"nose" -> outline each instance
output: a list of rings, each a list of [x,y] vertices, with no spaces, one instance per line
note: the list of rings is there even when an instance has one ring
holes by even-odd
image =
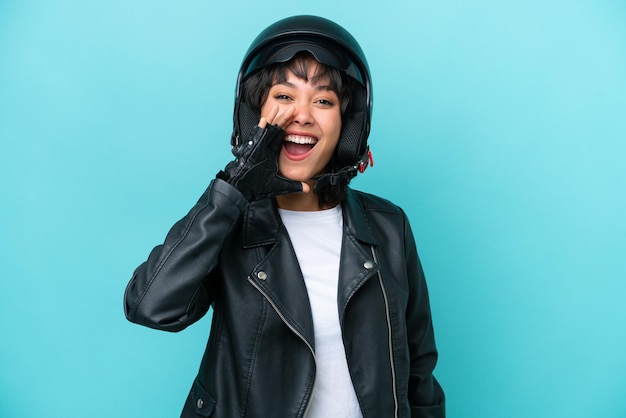
[[[300,125],[309,125],[313,123],[313,116],[310,108],[307,103],[294,103],[295,108],[293,122]]]

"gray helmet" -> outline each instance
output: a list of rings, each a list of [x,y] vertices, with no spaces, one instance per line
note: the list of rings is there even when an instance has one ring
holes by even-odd
[[[254,127],[258,122],[259,115],[241,101],[241,91],[244,79],[257,70],[269,65],[286,62],[302,51],[308,51],[321,63],[340,70],[357,81],[353,94],[352,112],[344,120],[340,139],[335,152],[333,165],[350,178],[356,175],[357,170],[363,171],[369,161],[369,152],[367,144],[372,110],[372,89],[369,69],[364,53],[354,37],[341,26],[327,19],[315,16],[303,15],[286,18],[274,23],[261,32],[251,44],[242,62],[237,79],[232,145],[237,146],[248,136],[247,127]]]

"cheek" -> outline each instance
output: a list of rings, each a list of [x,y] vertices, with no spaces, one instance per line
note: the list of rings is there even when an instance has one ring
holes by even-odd
[[[342,129],[342,123],[340,114],[334,118],[332,125],[333,127],[332,131],[331,136],[333,139],[334,145],[334,149],[337,146]]]
[[[270,98],[269,98],[265,100],[265,101],[262,105],[260,110],[260,114],[263,115],[267,114],[267,113],[271,107],[271,102]]]
[[[327,144],[325,148],[323,160],[324,159],[326,165],[330,160],[337,147],[341,133],[341,122],[338,122],[329,127],[327,131]]]
[[[280,102],[274,97],[273,96],[274,93],[270,90],[267,94],[264,101],[261,106],[261,115],[267,114],[274,106],[280,106]]]

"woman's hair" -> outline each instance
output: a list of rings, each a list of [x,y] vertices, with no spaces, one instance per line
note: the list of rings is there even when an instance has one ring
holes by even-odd
[[[309,81],[309,67],[312,62],[316,61],[312,54],[305,52],[300,52],[287,62],[275,64],[264,67],[248,76],[244,81],[242,86],[241,99],[259,113],[268,96],[270,88],[274,85],[287,81],[288,71],[304,81]],[[342,71],[318,62],[315,74],[311,76],[311,81],[322,79],[327,80],[330,89],[336,93],[339,99],[341,111],[342,123],[350,116],[352,111],[352,96],[356,81]],[[320,207],[337,205],[344,200],[349,180],[345,180],[322,188],[317,191]],[[326,172],[334,172],[342,168],[337,166],[333,157],[326,168]]]

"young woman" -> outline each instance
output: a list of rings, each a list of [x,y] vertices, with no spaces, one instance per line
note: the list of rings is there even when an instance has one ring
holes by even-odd
[[[211,331],[205,354],[183,410],[182,417],[434,417],[445,417],[443,392],[432,374],[437,358],[426,285],[407,218],[400,208],[381,198],[349,189],[348,182],[371,161],[367,141],[369,132],[372,98],[369,70],[363,52],[354,38],[339,25],[316,16],[296,16],[276,22],[256,37],[244,59],[238,78],[232,141],[235,158],[216,177],[191,211],[171,228],[163,244],[154,248],[147,261],[137,268],[125,293],[125,310],[128,320],[161,330],[180,331],[200,318],[213,307]]]

